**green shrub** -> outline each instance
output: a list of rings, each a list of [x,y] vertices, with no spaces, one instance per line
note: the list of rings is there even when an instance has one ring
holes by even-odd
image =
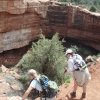
[[[24,90],[25,88],[26,90],[29,85],[30,81],[28,77],[26,77],[28,76],[24,74],[22,75],[21,76],[19,80],[23,85],[24,86]]]
[[[92,12],[96,12],[96,7],[95,6],[91,6],[90,11]]]
[[[64,77],[65,83],[68,84],[71,82],[71,77],[72,76],[68,75]]]
[[[75,54],[77,51],[79,51],[79,47],[78,47],[75,45],[71,45],[71,48]]]
[[[17,65],[17,66],[21,66],[21,67],[23,71],[27,71],[27,70],[32,68],[38,71],[39,73],[47,75],[48,77],[52,79],[57,81],[58,83],[62,83],[64,81],[63,78],[64,68],[66,64],[66,62],[65,64],[66,58],[64,52],[64,48],[61,41],[59,41],[58,34],[56,34],[56,36],[55,34],[51,40],[46,38],[42,35],[41,35],[39,40],[37,41],[39,42],[34,43],[33,41],[32,47],[23,57],[19,62]]]
[[[89,56],[87,55],[92,55],[92,51],[88,48],[81,46],[72,45],[71,48],[75,53],[78,53],[84,56],[85,57]]]
[[[70,0],[59,0],[59,2],[68,2]]]
[[[24,84],[27,83],[28,79],[29,78],[25,75],[22,75],[20,79],[18,80],[22,81],[20,82]]]

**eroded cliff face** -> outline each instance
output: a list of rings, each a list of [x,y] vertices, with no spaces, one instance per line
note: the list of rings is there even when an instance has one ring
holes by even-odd
[[[1,52],[22,47],[26,46],[27,45],[32,41],[39,36],[41,28],[46,36],[52,36],[52,33],[58,32],[63,37],[69,37],[74,38],[79,40],[85,44],[89,45],[93,47],[98,50],[100,50],[100,14],[95,14],[88,12],[90,11],[82,10],[81,8],[72,6],[63,6],[55,5],[55,3],[52,3],[48,1],[50,0],[44,1],[46,0],[41,0],[41,2],[38,1],[40,0],[1,0],[0,3],[0,52]]]
[[[38,36],[40,28],[40,22],[41,20],[40,15],[37,14],[33,7],[29,6],[30,2],[29,3],[27,2],[22,2],[25,0],[3,0],[1,1],[0,2],[0,6],[1,4],[0,9],[0,52],[6,51],[9,50],[18,48],[28,45],[29,43],[30,42]]]
[[[76,39],[83,43],[92,47],[98,50],[100,50],[100,14],[96,13],[92,13],[86,10],[87,9],[78,8],[80,7],[70,6],[49,6],[47,13],[47,16],[45,20],[41,22],[43,27],[41,28],[45,31],[43,32],[48,34],[57,32],[63,37],[68,37]]]
[[[7,12],[11,14],[20,14],[25,13],[25,12],[27,8],[27,3],[23,1],[25,0],[0,0],[0,12]]]

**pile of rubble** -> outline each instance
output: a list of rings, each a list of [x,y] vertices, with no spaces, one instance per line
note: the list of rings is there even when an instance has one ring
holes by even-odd
[[[24,88],[20,81],[19,81],[16,79],[20,77],[16,72],[15,70],[11,70],[2,65],[0,68],[0,100],[21,100],[21,98],[23,91]]]

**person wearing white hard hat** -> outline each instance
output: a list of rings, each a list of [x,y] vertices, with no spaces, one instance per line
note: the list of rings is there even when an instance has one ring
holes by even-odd
[[[75,54],[72,49],[68,49],[65,54],[68,60],[67,62],[68,64],[67,72],[72,73],[74,81],[74,88],[72,92],[70,93],[71,97],[76,97],[76,91],[78,86],[83,87],[82,99],[83,98],[87,97],[86,96],[86,88],[88,81],[90,77],[90,73],[89,72],[86,64],[82,57],[78,54]]]

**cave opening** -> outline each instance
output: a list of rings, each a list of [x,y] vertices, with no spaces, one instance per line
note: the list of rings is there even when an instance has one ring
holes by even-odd
[[[93,56],[93,55],[97,55],[99,52],[99,51],[95,49],[90,46],[87,45],[83,43],[77,39],[73,39],[73,38],[72,38],[67,37],[63,39],[62,37],[63,44],[65,48],[65,50],[68,48],[72,48],[70,47],[78,49],[77,52],[78,50],[77,54],[78,53],[84,57],[85,58],[90,55]]]
[[[10,67],[14,67],[19,61],[26,52],[31,48],[32,43],[31,41],[28,46],[27,44],[27,46],[16,49],[14,49],[2,52],[1,54],[0,52],[0,65],[2,65],[2,64],[9,68]],[[70,38],[60,38],[60,41],[62,41],[64,47],[65,47],[64,51],[66,51],[66,49],[72,47],[70,46],[74,46],[78,48],[79,50],[78,54],[79,53],[80,54],[85,58],[89,55],[96,55],[100,52],[95,49],[89,46],[87,46],[82,43],[76,39]],[[33,41],[34,42],[38,41],[38,39],[37,39]],[[50,36],[49,39],[51,38]]]

